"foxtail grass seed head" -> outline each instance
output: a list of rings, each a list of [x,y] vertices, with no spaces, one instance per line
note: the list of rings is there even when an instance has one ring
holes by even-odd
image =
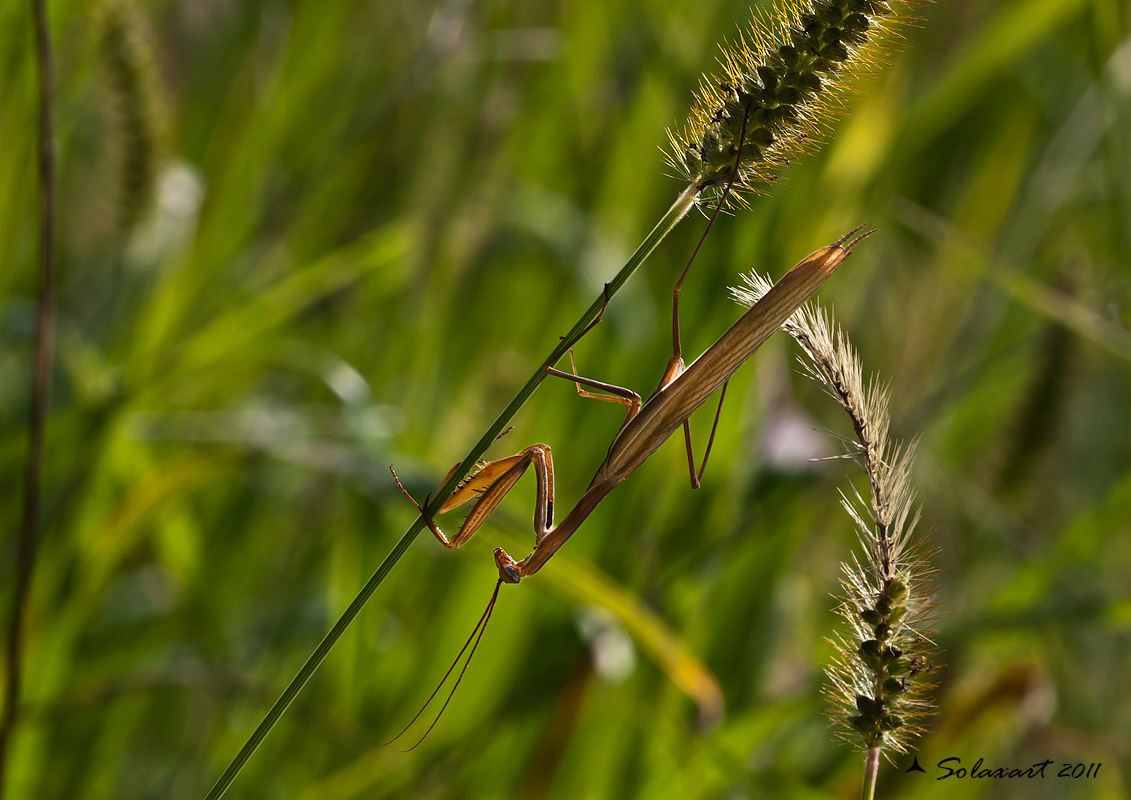
[[[842,495],[843,504],[854,523],[864,556],[843,565],[842,593],[838,610],[845,623],[834,641],[836,656],[827,670],[829,684],[825,693],[834,707],[830,713],[842,736],[866,750],[905,752],[911,740],[922,733],[922,721],[933,709],[926,696],[931,689],[932,653],[929,625],[934,613],[933,591],[929,585],[933,572],[926,556],[911,537],[917,522],[911,478],[914,445],[900,447],[889,439],[888,391],[873,380],[865,383],[858,353],[828,313],[811,303],[803,306],[782,326],[804,349],[803,370],[846,410],[852,422],[854,437],[840,437],[850,458],[858,462],[869,480],[868,499],[855,491]],[[756,274],[744,276],[745,287],[732,290],[738,302],[750,306],[769,290],[770,281]]]
[[[895,30],[909,19],[907,10],[916,4],[915,0],[778,0],[770,10],[759,15],[736,41],[723,46],[721,76],[707,75],[702,78],[688,122],[682,132],[669,131],[671,167],[706,198],[716,197],[733,178],[731,197],[775,178],[775,172],[806,151],[823,123],[837,112],[844,94],[859,76],[869,73],[896,44]]]
[[[139,11],[130,0],[108,0],[102,10],[101,54],[109,90],[108,97],[109,113],[115,145],[118,179],[119,224],[124,232],[129,232],[149,211],[155,199],[163,126],[157,72],[149,29]]]

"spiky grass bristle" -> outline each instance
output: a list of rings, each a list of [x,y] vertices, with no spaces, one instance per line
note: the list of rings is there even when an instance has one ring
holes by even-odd
[[[908,9],[916,4],[915,0],[778,0],[769,11],[757,17],[735,42],[725,45],[721,59],[722,77],[707,75],[701,81],[687,125],[682,132],[669,131],[671,166],[706,198],[718,194],[729,182],[733,198],[775,178],[775,172],[807,149],[823,122],[835,114],[843,95],[857,77],[868,72],[895,43],[893,30],[908,19]]]
[[[101,51],[109,87],[110,113],[117,154],[119,221],[122,230],[128,232],[144,217],[154,202],[164,126],[157,72],[149,29],[140,12],[130,0],[108,0],[102,8],[102,32]]]
[[[934,608],[929,580],[934,571],[912,537],[918,516],[913,513],[914,495],[910,477],[915,445],[900,447],[889,440],[888,391],[874,381],[864,382],[859,356],[841,329],[833,325],[830,315],[812,303],[804,305],[782,326],[801,346],[805,354],[803,370],[845,409],[853,424],[854,438],[838,437],[867,475],[870,489],[867,500],[860,493],[842,494],[843,505],[853,520],[865,556],[844,564],[843,593],[838,609],[846,624],[834,642],[837,656],[827,670],[830,683],[826,693],[834,706],[830,715],[845,738],[871,752],[892,751],[905,752],[910,740],[922,733],[922,721],[932,708],[925,695],[934,687],[927,678],[932,668],[929,624]],[[747,287],[733,290],[737,301],[750,306],[770,288],[769,281],[753,273],[744,277]]]

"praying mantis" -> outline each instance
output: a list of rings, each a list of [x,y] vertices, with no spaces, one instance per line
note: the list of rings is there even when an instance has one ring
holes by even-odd
[[[446,548],[458,548],[467,542],[530,466],[534,466],[537,484],[534,514],[535,546],[527,557],[517,562],[500,547],[493,551],[500,583],[514,583],[537,572],[566,542],[607,495],[651,456],[680,426],[684,428],[692,486],[698,488],[714,436],[714,427],[700,470],[696,473],[688,419],[720,387],[720,412],[728,380],[795,311],[817,291],[861,241],[875,231],[861,232],[863,225],[800,261],[691,365],[684,366],[679,339],[678,297],[683,277],[673,291],[673,354],[654,393],[645,402],[632,390],[588,378],[564,372],[547,365],[545,373],[575,382],[579,395],[625,405],[628,411],[589,487],[560,523],[554,527],[554,471],[550,448],[544,444],[531,445],[515,455],[486,463],[463,482],[439,507],[438,514],[449,511],[479,497],[455,535],[449,538],[438,526],[426,507],[417,503],[397,480],[398,488],[420,509],[432,534]],[[593,325],[588,326],[570,345],[575,344]],[[587,391],[582,386],[600,390],[605,394]]]
[[[479,497],[455,535],[449,538],[435,522],[427,504],[420,505],[403,486],[390,465],[397,487],[419,510],[432,533],[445,548],[457,549],[467,542],[532,464],[537,478],[534,514],[535,546],[527,557],[517,562],[500,547],[493,550],[499,578],[484,613],[446,675],[413,720],[392,741],[408,730],[435,696],[474,639],[475,643],[463,667],[465,671],[485,630],[503,582],[514,584],[537,572],[578,529],[600,502],[617,486],[646,461],[678,428],[683,427],[692,487],[697,489],[707,462],[729,379],[761,346],[833,274],[857,244],[876,231],[861,232],[863,225],[801,260],[692,364],[684,366],[679,329],[679,297],[690,263],[673,288],[673,354],[654,393],[644,402],[635,391],[577,375],[572,346],[601,320],[605,309],[568,344],[573,374],[546,365],[545,373],[573,381],[580,396],[626,405],[626,416],[588,488],[558,525],[554,526],[554,470],[550,447],[543,444],[530,445],[515,455],[486,463],[458,486],[436,511],[442,514]],[[719,405],[700,469],[696,472],[689,422],[690,416],[720,388]],[[462,671],[443,707],[414,750],[435,726],[462,679]],[[462,465],[456,463],[444,482]]]

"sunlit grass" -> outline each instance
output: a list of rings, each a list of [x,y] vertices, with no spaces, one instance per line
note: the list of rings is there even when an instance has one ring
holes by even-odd
[[[29,629],[27,715],[15,752],[12,797],[200,797],[414,516],[387,476],[390,461],[421,497],[460,459],[670,203],[680,184],[663,176],[664,127],[680,124],[699,74],[748,13],[742,3],[379,3],[146,5],[169,119],[157,215],[121,238],[107,90],[91,3],[55,4],[63,219],[58,369],[48,442],[46,528]],[[917,473],[926,533],[942,552],[939,713],[919,752],[925,767],[954,754],[965,762],[1104,761],[1097,780],[960,787],[966,797],[1117,797],[1126,792],[1128,562],[1131,558],[1127,356],[1129,153],[1126,8],[1113,0],[1015,0],[1006,4],[940,3],[924,7],[904,49],[853,104],[822,153],[801,161],[751,211],[721,219],[683,290],[684,349],[695,355],[738,316],[724,289],[752,267],[775,274],[863,220],[880,229],[822,292],[872,369],[895,382],[894,434],[921,437]],[[530,487],[523,484],[471,546],[452,554],[423,539],[412,548],[232,789],[230,797],[794,797],[848,795],[858,787],[859,759],[833,739],[819,701],[839,570],[854,535],[836,500],[845,471],[767,460],[765,443],[800,413],[800,429],[841,425],[839,411],[793,373],[793,345],[779,336],[732,385],[703,489],[691,492],[679,443],[664,448],[608,500],[545,573],[502,595],[491,627],[442,725],[410,756],[377,746],[412,715],[476,621],[495,581],[491,547],[530,545]],[[26,8],[0,5],[0,264],[0,459],[3,519],[16,520],[23,449],[34,253],[34,102]],[[576,352],[582,373],[648,392],[669,355],[670,288],[705,223],[691,219],[662,245]],[[696,705],[639,641],[632,674],[619,678],[594,660],[592,585],[646,610],[717,679],[728,713],[717,729],[699,730]],[[554,447],[560,503],[576,499],[603,457],[621,412],[579,400],[568,383],[545,383],[491,456],[540,440]],[[891,773],[880,782],[889,797],[955,797],[953,784]],[[9,524],[0,567],[12,563]]]

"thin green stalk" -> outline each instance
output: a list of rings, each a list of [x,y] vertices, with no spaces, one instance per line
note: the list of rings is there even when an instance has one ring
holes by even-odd
[[[4,796],[11,748],[18,721],[24,658],[24,630],[37,554],[37,539],[41,517],[42,460],[49,407],[53,358],[56,248],[55,241],[55,164],[53,107],[54,81],[52,50],[45,0],[32,0],[32,15],[40,82],[39,89],[40,266],[38,298],[33,343],[32,385],[29,424],[29,442],[26,462],[22,519],[17,549],[12,609],[5,647],[7,666],[3,690],[3,712],[0,718],[0,797]]]
[[[557,362],[565,353],[567,342],[580,333],[597,317],[607,298],[611,298],[624,284],[696,202],[700,190],[690,185],[677,199],[602,293],[537,369],[487,431],[462,460],[461,466],[432,497],[430,510],[435,511],[452,492],[545,378],[544,368]],[[245,765],[374,593],[424,528],[423,517],[417,517],[294,677],[206,796],[204,800],[217,800],[222,797]]]
[[[864,774],[862,792],[862,800],[873,800],[875,792],[881,749],[880,747],[872,747],[867,750],[865,762]]]

